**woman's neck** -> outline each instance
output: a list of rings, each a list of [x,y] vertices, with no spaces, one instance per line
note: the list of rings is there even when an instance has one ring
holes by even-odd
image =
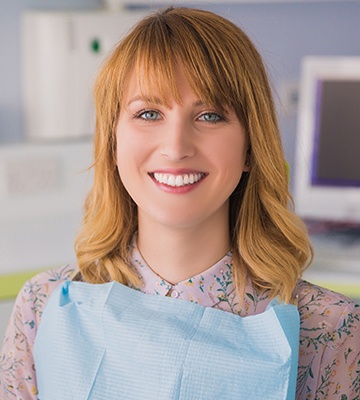
[[[223,257],[230,249],[229,230],[227,221],[217,225],[216,228],[203,224],[201,227],[184,229],[177,229],[161,226],[155,226],[150,223],[144,223],[143,225],[139,219],[138,246],[139,250],[146,262],[153,271],[168,282],[174,284],[182,281],[199,274],[213,265]]]

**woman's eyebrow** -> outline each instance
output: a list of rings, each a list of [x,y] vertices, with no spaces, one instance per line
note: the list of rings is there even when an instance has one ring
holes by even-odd
[[[194,108],[195,107],[205,106],[206,104],[204,101],[200,100],[196,101],[193,103]]]
[[[150,103],[161,104],[163,103],[160,98],[156,97],[151,98],[143,96],[138,95],[130,99],[126,106],[128,106],[132,103],[137,101],[141,101],[146,103]]]

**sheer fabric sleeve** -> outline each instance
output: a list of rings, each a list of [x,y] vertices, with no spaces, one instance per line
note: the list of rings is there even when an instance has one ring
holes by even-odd
[[[33,356],[33,347],[36,334],[37,324],[36,307],[34,294],[28,287],[32,285],[27,283],[18,294],[7,329],[0,355],[0,398],[5,400],[10,399],[37,400],[37,393],[36,380]]]
[[[57,269],[51,270],[41,273],[25,283],[18,295],[12,312],[0,353],[0,400],[37,400],[37,386],[33,352],[37,329],[41,321],[42,314],[48,299],[57,286],[65,280],[69,279],[74,270],[74,266],[68,265]]]
[[[329,331],[329,337],[322,358],[320,366],[320,372],[317,379],[317,385],[314,399],[360,400],[360,307],[351,302],[341,313],[339,320],[334,330]]]
[[[296,400],[360,400],[360,307],[350,298],[308,282],[299,280],[295,293],[298,297],[299,301],[298,307],[300,316],[300,340],[299,363]]]

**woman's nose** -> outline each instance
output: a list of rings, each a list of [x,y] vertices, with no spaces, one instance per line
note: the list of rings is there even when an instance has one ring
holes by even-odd
[[[164,134],[161,148],[161,152],[162,156],[170,160],[175,161],[179,161],[194,156],[195,152],[195,145],[194,128],[190,122],[179,121],[179,122],[170,125]]]

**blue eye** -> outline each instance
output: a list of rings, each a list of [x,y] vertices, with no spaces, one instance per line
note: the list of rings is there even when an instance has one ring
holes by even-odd
[[[145,120],[152,121],[154,121],[158,119],[159,117],[159,113],[153,110],[147,110],[138,114],[138,118]]]
[[[215,123],[223,119],[219,114],[215,113],[203,113],[198,119],[206,122]]]

